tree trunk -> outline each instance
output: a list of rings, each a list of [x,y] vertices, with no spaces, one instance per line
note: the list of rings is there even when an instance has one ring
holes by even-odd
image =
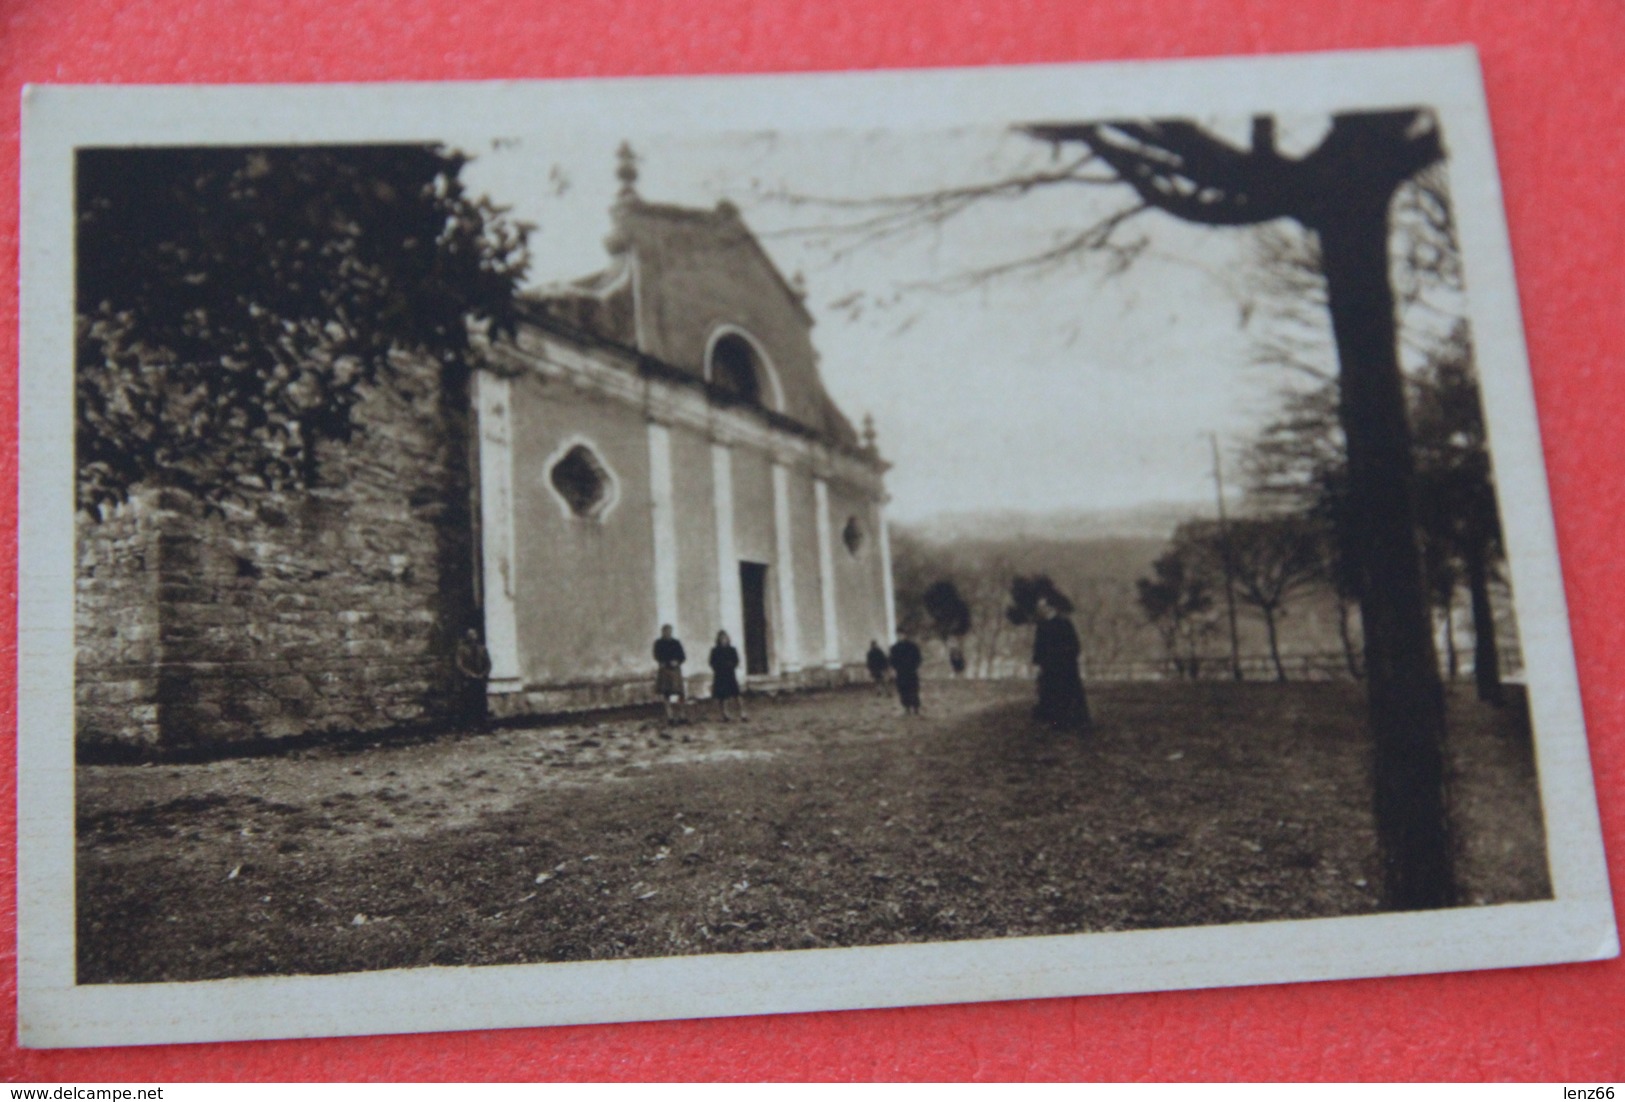
[[[1261,608],[1260,611],[1263,616],[1265,623],[1270,656],[1276,671],[1277,681],[1282,683],[1286,682],[1288,678],[1279,653],[1277,625],[1274,611],[1269,608]]]
[[[1379,198],[1360,193],[1358,183],[1317,220],[1331,319],[1340,361],[1340,419],[1347,440],[1350,548],[1359,592],[1367,676],[1369,720],[1374,747],[1374,809],[1384,871],[1386,903],[1394,909],[1417,910],[1451,906],[1455,899],[1451,842],[1444,790],[1445,713],[1415,520],[1412,455],[1402,375],[1397,356],[1394,302],[1389,279],[1387,193]]]
[[[1455,644],[1453,614],[1453,597],[1447,597],[1443,606],[1443,621],[1446,656],[1445,670],[1447,683],[1455,681],[1459,673],[1459,658]]]
[[[1474,675],[1479,700],[1498,706],[1505,702],[1499,673],[1499,655],[1495,631],[1494,612],[1489,593],[1488,547],[1480,543],[1464,550],[1464,554],[1471,605],[1474,634]]]
[[[1349,621],[1350,603],[1340,593],[1336,599],[1338,615],[1338,629],[1346,666],[1353,680],[1358,681],[1362,679],[1363,675],[1353,641]]]

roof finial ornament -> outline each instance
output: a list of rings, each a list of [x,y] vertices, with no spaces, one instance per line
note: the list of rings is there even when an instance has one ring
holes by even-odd
[[[872,414],[866,413],[863,418],[862,429],[863,450],[873,453],[877,452],[877,437],[875,423]]]
[[[621,182],[619,196],[624,199],[637,198],[635,185],[639,176],[637,165],[639,159],[628,141],[623,140],[617,151],[617,177]]]

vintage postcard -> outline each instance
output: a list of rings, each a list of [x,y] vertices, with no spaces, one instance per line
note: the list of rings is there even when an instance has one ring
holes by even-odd
[[[731,1015],[1376,976],[1596,959],[1616,953],[1616,938],[1490,132],[1474,53],[1458,49],[1158,63],[741,78],[293,87],[31,87],[23,105],[19,1030],[27,1046],[115,1045]]]

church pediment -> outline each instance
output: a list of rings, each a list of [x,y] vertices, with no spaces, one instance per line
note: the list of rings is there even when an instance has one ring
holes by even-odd
[[[855,431],[824,390],[810,333],[815,321],[806,306],[804,293],[783,275],[732,203],[725,200],[708,210],[646,201],[636,193],[635,158],[623,148],[620,172],[623,188],[612,210],[615,225],[606,243],[612,262],[601,273],[546,291],[538,300],[547,313],[573,327],[627,347],[713,385],[720,400],[759,406],[795,420],[846,446],[858,443]]]

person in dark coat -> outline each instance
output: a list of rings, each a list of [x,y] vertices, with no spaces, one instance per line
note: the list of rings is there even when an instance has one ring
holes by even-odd
[[[965,656],[961,644],[957,640],[949,646],[948,655],[951,669],[955,677],[964,677],[967,665]]]
[[[871,640],[871,645],[866,656],[867,667],[877,689],[877,695],[889,695],[887,682],[890,665],[886,652],[879,646],[878,641]]]
[[[487,718],[488,681],[492,666],[488,650],[481,641],[477,630],[471,627],[466,630],[455,651],[454,662],[461,679],[461,714],[467,719],[482,725]]]
[[[908,633],[899,631],[898,640],[892,647],[889,654],[889,663],[895,675],[895,682],[900,702],[906,714],[919,715],[921,710],[919,669],[924,659],[919,648],[909,637]]]
[[[667,723],[675,720],[675,706],[683,702],[686,696],[684,679],[681,668],[686,659],[686,654],[680,641],[675,638],[671,624],[661,626],[661,633],[653,647],[653,657],[657,665],[656,692],[663,702]]]
[[[1060,614],[1048,599],[1040,597],[1036,604],[1037,617],[1034,641],[1033,664],[1038,667],[1036,718],[1056,729],[1086,733],[1092,724],[1078,662],[1081,648],[1076,629],[1068,618]]]
[[[747,718],[744,710],[742,693],[737,675],[740,659],[737,649],[731,645],[731,640],[726,631],[719,631],[709,657],[709,665],[713,672],[712,697],[718,704],[722,719],[729,722],[727,703],[730,699],[735,701],[739,719],[744,722]]]

